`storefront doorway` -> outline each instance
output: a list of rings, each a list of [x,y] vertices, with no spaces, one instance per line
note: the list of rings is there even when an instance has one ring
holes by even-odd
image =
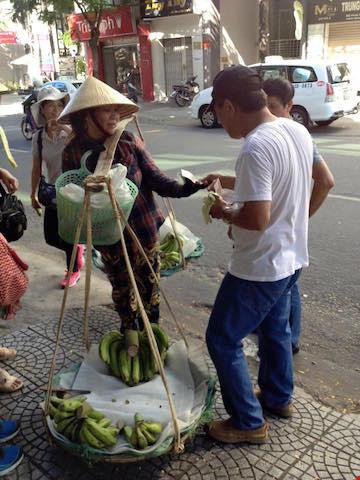
[[[173,85],[186,80],[193,75],[193,64],[192,41],[192,37],[180,37],[176,38],[164,39],[162,42],[164,49],[165,76],[166,88],[166,94],[171,95]]]
[[[105,82],[126,94],[126,82],[130,77],[133,84],[141,91],[141,84],[139,64],[139,48],[137,44],[132,44],[128,45],[104,46],[103,48],[104,70]]]

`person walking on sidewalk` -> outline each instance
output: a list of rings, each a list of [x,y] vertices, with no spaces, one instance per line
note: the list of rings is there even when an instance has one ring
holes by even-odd
[[[141,243],[158,279],[160,278],[160,254],[158,230],[164,221],[162,213],[155,201],[154,192],[163,197],[187,197],[206,186],[189,181],[182,184],[164,174],[157,166],[145,148],[141,140],[128,131],[124,131],[117,145],[112,165],[121,163],[127,167],[127,176],[139,189],[128,221]],[[114,89],[93,77],[88,77],[59,117],[59,121],[70,122],[75,136],[63,151],[63,171],[80,168],[80,159],[85,152],[92,149],[93,153],[87,160],[87,169],[94,172],[100,152],[105,149],[104,142],[116,132],[120,120],[133,115],[139,110],[138,106]],[[138,306],[126,267],[125,259],[120,242],[109,246],[95,246],[101,254],[106,273],[112,285],[112,298],[122,323],[122,329],[130,329],[143,328]],[[160,297],[158,286],[154,277],[128,232],[125,230],[124,235],[131,263],[145,310],[151,322],[158,322]]]
[[[313,186],[310,199],[309,218],[317,211],[324,202],[327,197],[329,192],[334,186],[334,178],[330,170],[325,161],[319,152],[315,143],[313,145],[313,165],[312,170]],[[294,87],[288,80],[280,78],[266,80],[263,85],[263,89],[267,95],[267,101],[269,109],[272,113],[278,117],[291,118],[290,114],[293,104],[293,100],[295,92]],[[298,282],[296,282],[291,291],[291,307],[289,320],[292,336],[292,348],[293,354],[299,353],[300,345],[301,323],[301,297]]]
[[[262,408],[282,417],[290,417],[292,412],[293,374],[290,326],[289,325],[290,291],[300,275],[301,269],[308,265],[307,233],[308,229],[308,208],[310,199],[313,146],[310,135],[304,127],[288,119],[279,119],[269,112],[261,79],[254,70],[244,66],[236,66],[224,70],[215,77],[213,84],[213,102],[217,117],[231,138],[244,138],[244,145],[237,161],[235,178],[210,173],[203,181],[209,184],[218,178],[223,188],[234,189],[234,204],[229,204],[220,197],[210,210],[211,216],[232,225],[234,248],[229,267],[218,292],[210,318],[206,334],[207,347],[218,374],[224,405],[231,418],[210,424],[209,435],[220,441],[230,443],[239,442],[262,443],[268,438],[268,428],[264,418]],[[255,395],[243,349],[243,339],[256,329],[258,330],[260,363],[258,377],[259,392]]]
[[[62,153],[71,131],[70,126],[57,123],[57,118],[69,100],[69,94],[62,92],[51,86],[41,88],[38,95],[38,101],[30,107],[36,124],[41,128],[34,134],[32,141],[32,151],[33,163],[31,180],[31,201],[33,208],[38,211],[41,207],[38,197],[38,188],[47,188],[49,200],[45,206],[44,225],[44,236],[47,244],[65,252],[67,269],[64,277],[60,284],[61,288],[65,288],[72,250],[72,246],[61,240],[58,233],[58,222],[55,189],[54,185],[57,178],[62,172]],[[80,280],[80,271],[84,265],[84,246],[79,244],[73,273],[68,286],[73,287]],[[44,185],[42,177],[46,169],[46,181],[48,185]]]

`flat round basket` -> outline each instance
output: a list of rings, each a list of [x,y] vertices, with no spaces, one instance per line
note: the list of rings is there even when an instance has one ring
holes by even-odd
[[[71,454],[80,457],[90,465],[100,462],[105,463],[112,463],[116,464],[138,462],[143,461],[169,453],[173,450],[174,443],[174,439],[173,435],[168,435],[160,440],[151,451],[141,450],[136,451],[130,447],[126,450],[120,453],[113,453],[106,450],[98,450],[88,446],[72,442],[55,430],[51,418],[44,415],[44,422],[50,443],[65,450]],[[193,409],[199,412],[192,422],[181,429],[181,439],[184,443],[195,435],[197,431],[203,424],[208,423],[212,415],[212,408],[214,401],[216,380],[209,374],[208,367],[205,367],[205,362],[200,362],[200,368],[198,363],[195,364],[189,357],[189,363],[196,386]],[[59,379],[61,374],[72,375],[75,377],[80,367],[80,363],[70,368],[65,370],[54,376],[53,383],[55,389],[59,384]]]
[[[57,207],[59,222],[59,234],[62,239],[68,243],[73,244],[75,237],[76,229],[83,205],[82,201],[74,201],[70,199],[62,193],[61,188],[71,183],[83,187],[84,181],[91,173],[87,169],[83,168],[68,171],[59,176],[55,184],[56,188]],[[94,245],[111,245],[116,243],[120,238],[120,232],[119,232],[114,211],[110,202],[107,207],[101,208],[95,208],[91,207],[92,221],[92,240]],[[119,204],[123,211],[125,218],[128,219],[138,192],[136,185],[129,180],[125,179],[131,198],[128,202],[124,203],[118,198]],[[85,218],[80,235],[79,243],[86,243],[86,220]],[[122,224],[122,230],[126,226]]]

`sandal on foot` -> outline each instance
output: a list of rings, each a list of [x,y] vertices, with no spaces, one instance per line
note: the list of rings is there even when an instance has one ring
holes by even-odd
[[[17,352],[15,349],[4,347],[0,347],[0,361],[11,360],[16,357]]]
[[[2,369],[0,369],[0,393],[11,393],[16,391],[22,388],[23,386],[23,381],[14,376],[10,375],[6,370]]]

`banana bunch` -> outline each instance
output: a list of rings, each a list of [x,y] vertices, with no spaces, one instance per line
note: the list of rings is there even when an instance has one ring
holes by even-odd
[[[85,444],[93,448],[100,449],[106,449],[115,445],[117,441],[117,437],[119,433],[120,429],[111,425],[111,420],[107,418],[100,412],[94,409],[86,402],[84,397],[76,397],[69,399],[61,399],[53,395],[50,399],[49,411],[50,417],[54,422],[55,429],[61,434],[71,441],[75,443]]]
[[[112,374],[120,379],[129,386],[134,386],[142,382],[150,381],[158,371],[154,355],[152,353],[146,333],[133,330],[127,330],[124,335],[117,331],[108,332],[102,337],[99,347],[99,353],[100,357],[109,367]],[[153,322],[152,327],[163,363],[166,357],[169,346],[169,339],[165,331]]]
[[[161,260],[161,270],[165,270],[172,269],[176,267],[180,264],[181,258],[180,249],[179,244],[176,238],[172,233],[168,233],[160,244]],[[182,248],[184,244],[184,239],[179,234],[178,236],[179,240]]]
[[[123,430],[124,435],[126,439],[130,444],[133,448],[137,449],[142,450],[156,443],[162,431],[162,427],[160,423],[154,422],[144,421],[142,415],[136,412],[135,417],[135,427],[125,426]]]

